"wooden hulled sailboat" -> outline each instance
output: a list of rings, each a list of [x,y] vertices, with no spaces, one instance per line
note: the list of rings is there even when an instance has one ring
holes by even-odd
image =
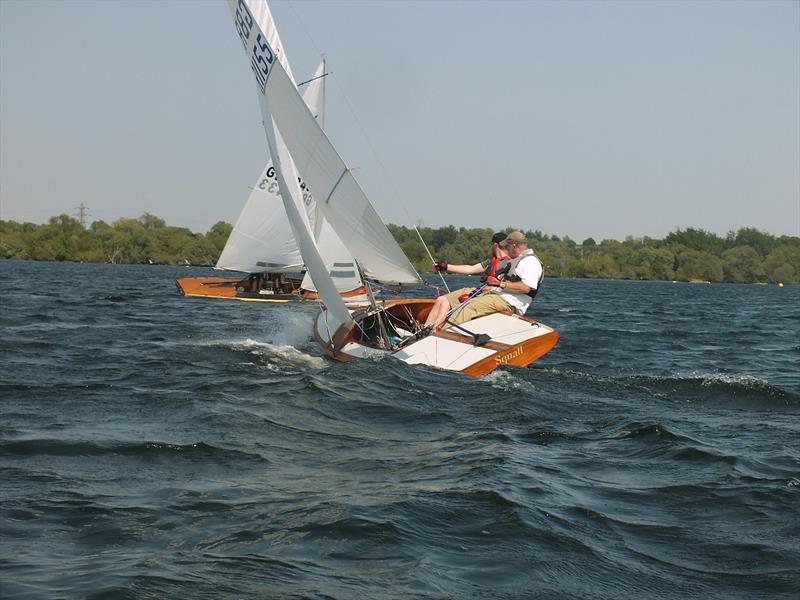
[[[270,160],[261,173],[228,239],[215,268],[224,271],[242,273],[244,277],[196,277],[175,279],[178,292],[186,296],[230,299],[254,302],[283,303],[298,300],[311,300],[319,297],[311,278],[303,273],[305,266],[285,213],[272,160]],[[366,299],[364,287],[349,253],[319,211],[309,187],[301,179],[300,184],[304,208],[322,256],[326,257],[329,273],[341,295],[350,302],[357,303]],[[325,62],[323,59],[303,93],[303,99],[321,127],[324,127],[325,89]],[[288,62],[282,52],[281,61],[291,78]],[[276,47],[281,47],[276,29],[273,38]]]
[[[397,244],[347,167],[300,96],[264,33],[276,29],[265,0],[228,0],[234,21],[255,77],[266,136],[286,214],[305,264],[325,305],[315,323],[315,337],[329,356],[339,360],[352,360],[386,353],[409,364],[419,364],[480,377],[503,365],[526,366],[546,353],[556,344],[559,335],[552,328],[521,316],[496,313],[464,323],[455,331],[447,330],[424,336],[422,324],[433,306],[434,300],[404,299],[377,302],[370,296],[370,306],[351,311],[342,300],[325,265],[303,207],[302,190],[298,182],[295,169],[304,174],[305,180],[315,192],[319,209],[352,256],[359,273],[369,290],[370,281],[390,286],[416,285],[423,282]]]

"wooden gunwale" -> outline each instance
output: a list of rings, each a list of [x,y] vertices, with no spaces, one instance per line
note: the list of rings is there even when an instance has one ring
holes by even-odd
[[[449,330],[442,330],[432,335],[438,338],[454,341],[470,345],[475,345],[472,337],[463,334],[455,333]],[[503,351],[513,347],[510,345],[495,341],[490,341],[480,345],[480,347],[498,351]],[[466,323],[461,325],[466,325]]]

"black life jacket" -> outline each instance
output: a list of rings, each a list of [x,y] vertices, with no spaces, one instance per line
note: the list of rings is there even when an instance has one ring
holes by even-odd
[[[531,249],[527,249],[524,253],[514,259],[504,260],[496,266],[496,278],[510,282],[520,282],[521,278],[516,274],[516,270],[521,260],[530,256],[534,257],[539,262],[542,267],[541,273],[536,288],[532,288],[527,294],[532,300],[535,297],[542,283],[544,275],[544,268],[541,262]]]

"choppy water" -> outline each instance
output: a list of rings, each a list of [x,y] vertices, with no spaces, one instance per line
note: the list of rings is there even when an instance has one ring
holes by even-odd
[[[796,597],[800,588],[800,288],[547,279],[532,315],[557,328],[563,337],[555,350],[530,368],[501,370],[481,380],[407,366],[389,359],[336,364],[323,357],[310,336],[314,306],[271,306],[178,297],[172,278],[210,273],[209,269],[0,262],[0,469],[0,595],[4,598],[735,598]]]

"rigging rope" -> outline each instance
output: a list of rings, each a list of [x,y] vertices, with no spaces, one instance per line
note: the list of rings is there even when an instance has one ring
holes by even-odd
[[[431,261],[435,267],[436,262],[433,258],[417,226],[415,224],[414,228],[418,235],[420,240],[428,255]],[[438,273],[448,293],[451,292],[444,277],[441,272],[437,268],[437,273]]]

